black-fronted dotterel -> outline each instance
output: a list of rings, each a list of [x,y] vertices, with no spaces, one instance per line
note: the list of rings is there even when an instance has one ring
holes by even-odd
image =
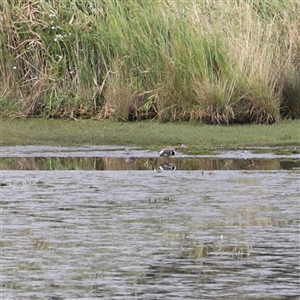
[[[164,157],[168,157],[177,155],[176,154],[176,152],[174,148],[166,148],[160,151],[159,152],[159,156]]]

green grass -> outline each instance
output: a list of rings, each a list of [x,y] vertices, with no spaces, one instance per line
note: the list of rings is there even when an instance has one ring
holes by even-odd
[[[277,123],[284,116],[300,118],[300,73],[299,69],[300,29],[300,2],[287,0],[242,0],[220,1],[188,0],[163,0],[141,1],[134,0],[82,1],[75,0],[47,1],[3,0],[0,4],[2,19],[0,26],[0,37],[2,44],[0,51],[0,115],[11,117],[30,117],[34,116],[75,118],[84,117],[111,118],[124,121],[154,119],[162,122],[177,121],[202,121],[213,124],[250,123]]]
[[[295,147],[291,146],[286,146],[288,147],[276,149],[272,149],[270,150],[269,148],[265,149],[255,149],[251,152],[254,153],[258,154],[265,153],[270,153],[271,150],[272,152],[273,153],[279,155],[285,155],[300,154],[300,149],[298,148],[297,150]]]
[[[216,147],[225,149],[241,147],[246,147],[279,146],[283,147],[292,146],[300,146],[300,120],[288,120],[284,121],[279,124],[269,125],[261,125],[257,124],[249,125],[240,125],[224,126],[193,124],[189,122],[171,123],[164,124],[157,122],[148,122],[150,121],[122,123],[120,122],[87,120],[73,121],[46,119],[1,119],[1,146],[10,145],[52,145],[59,146],[104,145],[121,145],[156,150],[166,146],[172,146],[179,148],[182,144],[186,144],[188,148],[179,150],[188,153],[205,153],[211,151]]]

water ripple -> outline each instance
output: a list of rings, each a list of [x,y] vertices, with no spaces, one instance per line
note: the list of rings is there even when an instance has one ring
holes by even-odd
[[[1,214],[2,297],[15,299],[44,298],[68,299],[72,298],[89,299],[188,299],[282,299],[286,297],[296,300],[300,293],[299,282],[299,173],[290,171],[213,171],[204,173],[197,171],[156,172],[152,171],[11,171],[1,172],[1,181],[5,183],[1,188]]]

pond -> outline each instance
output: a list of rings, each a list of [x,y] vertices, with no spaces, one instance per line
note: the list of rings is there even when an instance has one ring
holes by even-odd
[[[177,158],[166,160],[158,157],[155,152],[132,149],[129,154],[124,148],[104,147],[100,150],[95,147],[72,148],[32,147],[3,147],[1,162],[1,296],[5,299],[68,299],[72,298],[89,299],[299,299],[299,249],[299,189],[300,155],[280,156],[269,154],[253,154],[250,149],[220,153],[214,156],[190,156],[179,153]],[[176,165],[176,170],[161,170],[159,166],[166,163]]]

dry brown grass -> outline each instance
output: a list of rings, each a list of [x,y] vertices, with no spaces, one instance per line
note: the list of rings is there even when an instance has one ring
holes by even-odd
[[[95,116],[126,121],[150,118],[156,118],[163,122],[182,120],[200,120],[214,124],[246,123],[251,122],[274,123],[287,116],[300,118],[300,3],[286,0],[246,1],[174,1],[109,1],[105,4],[96,2],[86,6],[76,0],[53,3],[18,0],[11,1],[5,0],[0,3],[2,18],[0,25],[0,38],[4,42],[0,52],[0,109],[3,115],[25,117],[40,115],[51,117],[90,117]]]

